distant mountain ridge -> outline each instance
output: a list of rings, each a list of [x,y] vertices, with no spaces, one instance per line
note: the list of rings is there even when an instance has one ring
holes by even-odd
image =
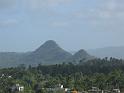
[[[117,47],[110,47],[100,48],[87,50],[88,53],[97,57],[103,58],[106,57],[113,57],[121,59],[124,59],[124,46],[121,46]]]
[[[34,65],[43,64],[47,65],[56,64],[60,64],[64,62],[68,62],[79,61],[83,59],[88,60],[93,57],[91,56],[84,50],[83,49],[79,51],[73,55],[70,53],[61,48],[56,42],[52,40],[49,40],[47,41],[42,45],[34,51],[30,52],[22,53],[17,53],[13,52],[7,53],[9,52],[0,53],[0,67],[9,67],[16,66],[20,64],[31,65],[36,66]]]

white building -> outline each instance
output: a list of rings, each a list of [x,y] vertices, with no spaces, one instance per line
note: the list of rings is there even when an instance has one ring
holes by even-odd
[[[120,89],[113,89],[113,92],[118,93],[120,93]]]
[[[12,93],[13,92],[16,91],[20,92],[24,91],[24,86],[19,85],[21,84],[15,84],[17,85],[13,85],[11,88]]]

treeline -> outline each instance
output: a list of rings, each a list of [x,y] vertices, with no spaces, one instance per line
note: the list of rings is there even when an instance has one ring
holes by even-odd
[[[96,59],[85,62],[82,61],[84,60],[80,60],[79,64],[66,63],[53,65],[43,65],[39,64],[39,65],[35,67],[29,66],[28,69],[25,65],[21,65],[17,67],[12,68],[8,68],[0,69],[0,93],[12,93],[10,92],[9,92],[9,88],[15,84],[20,84],[24,86],[25,88],[24,92],[21,93],[50,93],[47,91],[42,89],[49,88],[54,88],[58,86],[60,84],[64,85],[65,88],[76,89],[80,91],[86,91],[90,89],[92,88],[90,87],[97,87],[102,90],[111,90],[115,88],[118,88],[123,89],[124,87],[124,61],[120,59],[111,58],[107,58],[107,57],[103,59]],[[39,88],[40,92],[36,92],[38,91]]]
[[[102,73],[107,74],[113,71],[114,70],[119,69],[123,71],[124,71],[124,60],[120,59],[112,58],[112,57],[108,59],[107,56],[106,58],[100,59],[95,59],[87,61],[88,62],[83,62],[83,60],[80,60],[79,64],[68,63],[68,64],[65,63],[61,64],[51,65],[45,66],[40,64],[36,67],[33,69],[36,69],[40,71],[42,71],[42,73],[43,75],[48,74],[52,75],[54,76],[59,74],[64,75],[68,75],[73,74],[79,72],[83,73],[84,74],[88,74],[86,75],[97,73]]]

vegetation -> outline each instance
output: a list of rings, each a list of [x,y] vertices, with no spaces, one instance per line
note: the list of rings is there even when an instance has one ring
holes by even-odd
[[[30,52],[21,53],[13,52],[3,52],[1,53],[0,51],[0,67],[15,67],[19,65],[20,64],[25,64],[26,66],[31,65],[35,66],[40,63],[44,64],[45,65],[61,64],[64,62],[73,62],[71,61],[75,60],[75,63],[79,63],[76,61],[79,61],[81,59],[85,59],[87,60],[93,58],[93,57],[88,54],[85,50],[81,50],[76,53],[73,55],[70,53],[66,51],[60,47],[59,46],[55,41],[51,40],[50,40],[46,42],[45,43],[35,50]]]
[[[64,86],[65,88],[76,89],[80,91],[86,91],[90,89],[94,86],[95,87],[97,87],[102,90],[111,90],[115,88],[118,88],[123,89],[124,87],[124,61],[120,59],[110,58],[111,59],[105,58],[103,59],[95,59],[87,62],[83,62],[83,60],[80,60],[80,64],[76,64],[76,65],[71,63],[65,64],[66,63],[61,64],[51,65],[42,65],[40,64],[36,67],[29,66],[28,68],[23,65],[21,65],[17,67],[0,69],[0,93],[12,93],[10,92],[9,92],[9,88],[13,86],[15,84],[19,84],[24,86],[24,91],[20,93],[57,93],[57,91],[61,91],[59,93],[63,91],[57,90],[53,92],[49,91],[47,91],[51,88],[57,88],[59,84],[65,85]]]

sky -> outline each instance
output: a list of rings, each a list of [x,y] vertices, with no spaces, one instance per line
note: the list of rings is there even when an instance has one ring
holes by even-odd
[[[124,46],[124,0],[0,0],[0,51],[17,52],[22,52],[35,50],[37,48],[46,41],[49,40],[54,40],[63,48],[69,51],[76,51],[80,49],[90,49],[106,47],[113,46]]]

